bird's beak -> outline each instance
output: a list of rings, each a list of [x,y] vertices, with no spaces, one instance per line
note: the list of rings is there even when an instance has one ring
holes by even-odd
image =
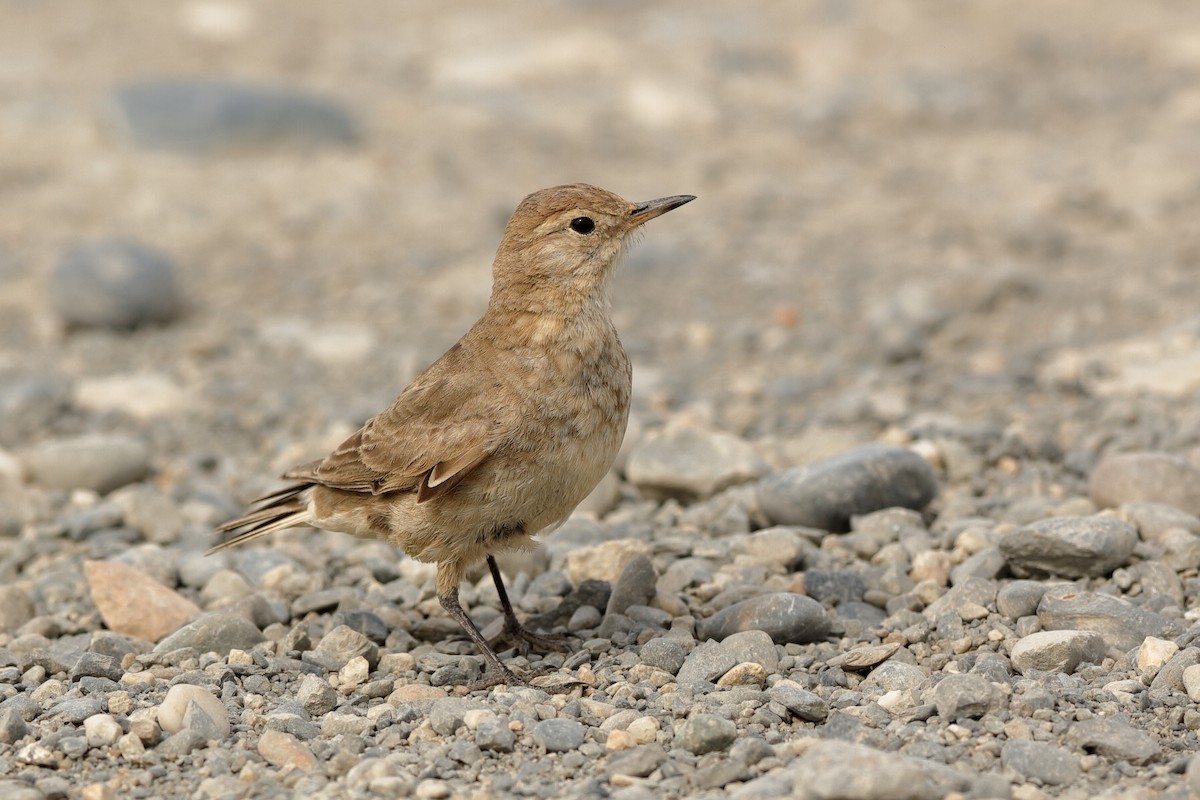
[[[657,199],[635,204],[630,212],[631,225],[635,227],[696,199],[693,195],[677,195]]]

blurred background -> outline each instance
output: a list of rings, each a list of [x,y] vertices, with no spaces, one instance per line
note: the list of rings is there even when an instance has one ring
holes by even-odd
[[[636,424],[650,427],[677,413],[763,441],[777,461],[798,462],[941,415],[1003,423],[1042,405],[1101,391],[1087,381],[1119,371],[1104,354],[1153,334],[1159,350],[1126,356],[1193,390],[1200,381],[1194,350],[1200,232],[1200,6],[1183,0],[1139,3],[1055,2],[571,2],[419,4],[364,0],[335,4],[281,0],[80,3],[4,0],[0,49],[0,447],[18,448],[49,436],[137,428],[168,475],[218,461],[285,466],[322,450],[387,403],[413,374],[449,346],[484,309],[491,259],[507,216],[527,192],[563,182],[589,181],[634,200],[691,192],[700,200],[650,226],[617,281],[617,324],[635,363]]]

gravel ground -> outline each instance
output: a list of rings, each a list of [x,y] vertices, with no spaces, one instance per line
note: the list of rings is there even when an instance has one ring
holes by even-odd
[[[451,11],[371,0],[339,5],[260,0],[60,4],[9,1],[0,28],[0,596],[0,796],[7,798],[241,797],[986,798],[1190,798],[1200,784],[1200,319],[1197,312],[1200,8],[1182,2],[1106,3],[540,3],[513,10],[471,1]],[[213,530],[294,463],[325,454],[457,338],[486,304],[491,257],[507,214],[528,191],[583,180],[635,199],[690,192],[700,199],[650,228],[617,279],[616,318],[635,367],[634,416],[617,469],[540,551],[503,560],[514,604],[536,626],[573,636],[570,653],[501,654],[535,686],[463,692],[483,665],[434,597],[433,569],[382,545],[304,529],[209,558]],[[465,582],[460,599],[487,633],[503,622],[488,575]]]

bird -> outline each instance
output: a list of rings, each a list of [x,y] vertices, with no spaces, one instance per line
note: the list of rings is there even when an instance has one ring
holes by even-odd
[[[524,197],[508,221],[493,261],[491,294],[483,315],[449,350],[418,375],[393,402],[322,459],[296,466],[282,474],[288,485],[255,500],[247,513],[216,528],[232,537],[209,550],[214,553],[291,527],[306,526],[386,541],[418,561],[436,563],[436,591],[441,607],[459,624],[487,663],[482,685],[524,685],[527,680],[506,666],[459,603],[459,584],[468,571],[485,560],[498,593],[505,620],[503,634],[523,647],[553,648],[559,641],[525,629],[514,614],[495,556],[499,553],[536,547],[532,537],[561,525],[611,468],[623,440],[629,415],[632,369],[611,317],[613,273],[643,224],[695,199],[694,195],[676,195],[635,203],[595,186],[577,183],[542,189]]]

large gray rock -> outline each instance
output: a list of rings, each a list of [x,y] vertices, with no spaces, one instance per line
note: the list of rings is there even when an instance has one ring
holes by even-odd
[[[38,445],[25,455],[24,466],[33,481],[47,487],[69,490],[76,489],[90,489],[103,494],[146,477],[150,470],[149,455],[145,445],[137,439],[116,434],[92,434],[69,439],[52,440]]]
[[[113,94],[113,108],[116,124],[123,137],[140,148],[204,154],[216,151],[270,148],[288,144],[332,146],[354,145],[359,139],[358,126],[348,111],[335,101],[295,89],[201,78],[154,80],[121,86]]]
[[[937,483],[933,469],[920,455],[906,448],[879,444],[861,446],[805,467],[775,472],[758,483],[758,499],[760,507],[772,523],[805,526],[835,532],[849,531],[851,517],[893,507],[923,509],[937,494]]]
[[[233,649],[250,650],[265,639],[262,632],[248,619],[236,613],[212,612],[195,619],[158,643],[154,652],[165,653],[189,647],[199,653],[214,652],[225,656]]]
[[[639,488],[664,495],[678,495],[691,498],[703,498],[729,486],[754,480],[767,473],[770,468],[749,442],[731,434],[706,430],[689,425],[672,425],[638,443],[630,454],[626,469],[627,478]]]
[[[1050,743],[1027,740],[1011,740],[1005,743],[1001,751],[1001,762],[1004,767],[1012,769],[1027,779],[1031,779],[1047,785],[1058,786],[1068,785],[1075,782],[1081,774],[1078,757],[1066,750]]]
[[[1106,651],[1104,636],[1094,631],[1068,630],[1039,631],[1024,637],[1013,646],[1010,656],[1013,667],[1024,675],[1032,670],[1060,672],[1070,674],[1083,662],[1098,664],[1104,659]]]
[[[1089,493],[1094,503],[1103,508],[1114,508],[1128,502],[1141,501],[1168,505],[1192,515],[1200,516],[1200,470],[1177,456],[1160,452],[1119,453],[1105,457],[1092,472],[1089,482]]]
[[[1120,598],[1105,594],[1079,591],[1072,585],[1050,587],[1045,593],[1039,605],[1037,615],[1044,631],[1071,630],[1094,631],[1102,635],[1107,647],[1107,655],[1118,658],[1130,650],[1139,646],[1146,637],[1174,638],[1182,632],[1182,627],[1176,622],[1164,616],[1140,607]]]
[[[717,613],[702,624],[702,638],[721,640],[737,632],[752,630],[763,630],[778,644],[805,643],[820,640],[830,631],[830,620],[821,604],[806,596],[790,593],[772,593],[754,597],[732,605]]]
[[[1025,526],[1003,537],[999,544],[1000,551],[1014,571],[1053,574],[1068,577],[1100,576],[1109,574],[1116,568],[1128,562],[1138,541],[1137,531],[1125,521],[1115,516],[1098,515],[1086,517],[1063,517],[1044,519]]]
[[[54,309],[68,327],[101,327],[121,330],[169,320],[177,313],[179,306],[175,265],[167,255],[139,242],[123,239],[109,239],[75,246],[64,253],[55,268],[51,280],[51,293]]]

